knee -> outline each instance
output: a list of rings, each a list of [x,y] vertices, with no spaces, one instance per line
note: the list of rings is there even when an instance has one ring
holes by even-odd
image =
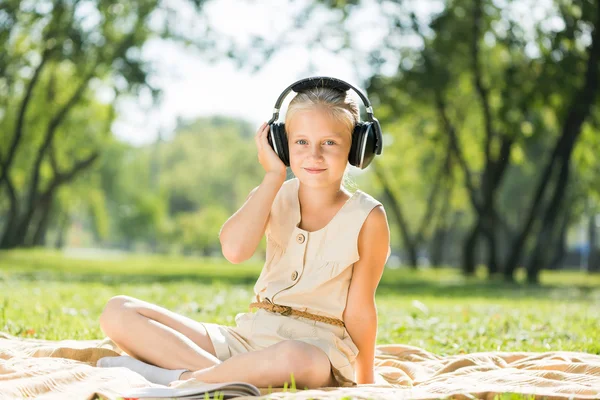
[[[99,318],[100,327],[105,334],[110,337],[117,334],[123,325],[125,314],[132,311],[130,305],[134,303],[135,299],[129,296],[119,295],[120,296],[115,296],[110,299],[105,306]]]

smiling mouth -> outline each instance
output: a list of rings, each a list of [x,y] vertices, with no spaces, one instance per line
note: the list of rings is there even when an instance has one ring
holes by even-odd
[[[305,168],[306,171],[310,173],[319,173],[324,171],[327,169],[317,169]]]

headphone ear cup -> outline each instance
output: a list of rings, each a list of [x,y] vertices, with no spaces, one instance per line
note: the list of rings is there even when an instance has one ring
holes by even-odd
[[[376,134],[372,122],[358,122],[354,128],[351,148],[349,156],[349,160],[350,164],[364,170],[372,161],[375,155]]]
[[[287,135],[285,131],[284,123],[277,122],[270,125],[270,131],[268,137],[269,143],[284,164],[284,165],[289,166],[289,155]]]
[[[348,158],[349,163],[353,166],[358,167],[360,161],[360,157],[358,157],[360,143],[362,142],[360,139],[363,126],[363,122],[358,122],[355,126],[352,134],[352,138],[351,147]]]

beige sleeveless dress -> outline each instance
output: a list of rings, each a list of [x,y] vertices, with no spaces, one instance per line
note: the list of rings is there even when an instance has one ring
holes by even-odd
[[[272,302],[315,314],[341,319],[346,303],[354,263],[359,260],[358,247],[358,236],[364,221],[372,209],[382,203],[360,190],[356,191],[326,226],[318,231],[311,232],[298,228],[301,218],[298,196],[299,180],[295,178],[285,182],[275,198],[265,232],[267,238],[266,261],[254,288],[255,298],[251,301],[260,301],[267,299]],[[236,326],[232,327],[209,323],[204,323],[220,360],[224,360],[236,354],[262,349],[285,340],[296,340],[312,344],[323,350],[330,360],[335,378],[341,386],[355,386],[354,365],[358,350],[345,328],[294,316],[286,316],[259,309],[255,311],[236,314]]]

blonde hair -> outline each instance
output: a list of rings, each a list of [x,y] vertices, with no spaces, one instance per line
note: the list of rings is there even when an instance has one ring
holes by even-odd
[[[300,111],[311,110],[317,108],[327,111],[336,121],[340,122],[347,128],[346,132],[351,139],[354,127],[360,118],[358,105],[347,93],[342,91],[324,87],[318,87],[299,92],[291,101],[286,112],[285,121],[285,126],[290,126],[290,121],[294,114]]]
[[[360,115],[358,106],[352,97],[349,96],[346,92],[325,87],[316,87],[297,93],[289,104],[285,117],[285,125],[290,126],[291,119],[297,112],[311,110],[318,108],[326,111],[335,120],[342,123],[345,127],[345,130],[351,141],[354,127],[360,120]],[[354,183],[348,175],[348,168],[346,168],[342,183],[344,187],[356,189]]]

